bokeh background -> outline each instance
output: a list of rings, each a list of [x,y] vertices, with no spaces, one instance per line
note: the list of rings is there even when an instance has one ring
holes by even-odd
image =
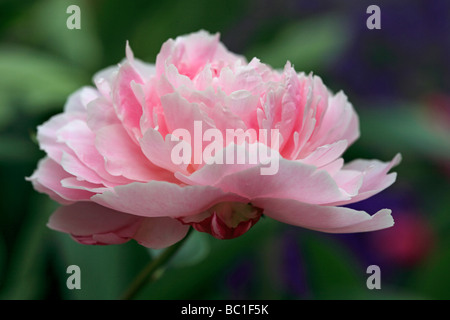
[[[333,91],[344,90],[360,116],[362,137],[343,155],[346,160],[361,158],[389,160],[399,151],[404,159],[394,171],[398,172],[398,181],[382,193],[352,207],[372,212],[385,207],[392,208],[396,224],[388,230],[370,233],[333,235],[310,231],[264,219],[243,236],[233,240],[219,241],[206,234],[195,233],[166,269],[158,273],[158,279],[145,287],[137,297],[146,299],[450,299],[450,0],[373,1],[243,0],[215,1],[207,0],[151,1],[1,0],[0,8],[0,299],[117,299],[141,268],[159,253],[133,243],[113,246],[84,246],[72,241],[69,236],[47,229],[46,222],[57,205],[46,196],[35,192],[25,177],[30,176],[42,154],[35,141],[36,127],[54,114],[61,112],[67,96],[81,86],[90,85],[92,75],[100,69],[119,62],[125,56],[125,41],[129,40],[136,57],[153,63],[163,41],[201,29],[221,33],[221,39],[230,50],[281,68],[289,59],[297,70],[318,74]],[[381,30],[370,30],[366,27],[367,7],[375,3],[381,8]],[[81,7],[81,30],[68,30],[66,9],[71,3]],[[367,267],[374,264],[381,268],[381,290],[370,290],[366,288]],[[81,267],[81,290],[68,290],[66,267],[73,264]]]

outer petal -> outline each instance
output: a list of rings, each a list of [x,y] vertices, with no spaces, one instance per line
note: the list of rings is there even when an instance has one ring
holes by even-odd
[[[90,102],[87,107],[87,118],[86,122],[89,128],[94,132],[106,126],[113,125],[121,124],[120,120],[118,119],[111,101],[109,101],[104,97],[100,97]]]
[[[185,179],[203,185],[212,185],[221,189],[225,192],[234,193],[251,200],[255,198],[265,197],[270,198],[292,199],[307,203],[320,204],[351,199],[345,190],[339,188],[331,176],[324,170],[318,170],[315,166],[309,165],[296,161],[292,161],[280,158],[278,172],[272,175],[261,175],[261,168],[269,166],[267,165],[261,165],[253,166],[249,168],[244,165],[241,166],[244,170],[233,172],[235,168],[231,166],[217,165],[205,166],[201,169]],[[218,172],[213,172],[215,168]],[[181,179],[181,175],[176,176]]]
[[[129,62],[127,62],[120,67],[117,77],[115,80],[113,90],[113,95],[114,107],[118,117],[122,122],[130,137],[137,142],[137,139],[141,137],[140,128],[140,121],[143,111],[143,106],[136,96],[135,91],[134,93],[132,83],[143,84],[144,82],[139,74]]]
[[[48,225],[52,229],[70,234],[77,241],[83,244],[94,244],[98,245],[111,244],[120,244],[128,241],[133,238],[142,245],[156,249],[167,247],[181,240],[187,233],[189,226],[183,224],[177,220],[169,218],[144,218],[116,211],[91,202],[79,202],[74,204],[58,208],[50,218]]]
[[[218,152],[208,160],[210,164],[205,164],[199,169],[188,176],[184,175],[176,171],[175,176],[181,181],[190,185],[214,185],[226,176],[236,172],[242,171],[246,169],[258,166],[257,160],[252,163],[250,154],[253,147],[255,152],[259,148],[268,149],[265,145],[259,143],[251,145],[251,147],[246,143],[241,145],[237,145],[234,143],[230,143],[229,145]],[[228,155],[234,161],[226,161]],[[274,153],[272,156],[280,156]]]
[[[143,218],[119,212],[103,207],[91,202],[79,202],[71,205],[59,207],[50,218],[48,226],[55,230],[71,234],[76,241],[85,244],[117,244],[126,242],[133,236],[140,226]]]
[[[209,186],[186,186],[182,187],[175,184],[163,181],[151,181],[147,183],[137,183],[137,182],[122,186],[118,186],[109,191],[93,196],[92,200],[104,206],[120,211],[146,217],[180,217],[192,215],[202,212],[218,202],[225,201],[242,201],[242,198],[224,193],[222,190]]]
[[[86,116],[86,108],[89,103],[99,97],[99,92],[92,87],[86,87],[81,88],[69,96],[66,103],[64,107],[64,112],[72,114],[79,114],[79,116]]]
[[[396,179],[396,173],[387,174],[391,168],[399,164],[401,160],[401,155],[397,154],[390,162],[386,163],[376,160],[355,160],[344,166],[342,171],[353,172],[358,171],[363,178],[362,183],[359,189],[358,194],[349,200],[330,203],[326,205],[342,205],[361,201],[370,197],[382,191],[394,183]]]
[[[31,181],[35,189],[41,192],[49,194],[51,198],[60,203],[65,204],[75,201],[79,201],[88,200],[94,193],[83,190],[62,187],[61,180],[72,177],[69,173],[67,173],[58,163],[47,157],[39,161],[38,167],[31,177],[27,178],[27,180]]]
[[[100,154],[104,157],[106,170],[111,174],[117,176],[121,175],[131,180],[138,181],[147,181],[155,179],[158,180],[169,179],[162,169],[154,167],[143,154],[141,150],[129,137],[121,125],[113,125],[102,128],[97,132],[95,144]]]
[[[190,225],[185,225],[175,219],[164,217],[159,217],[155,218],[145,218],[143,222],[133,238],[143,246],[155,249],[165,248],[172,245],[185,237],[189,229]]]
[[[70,122],[78,118],[76,118],[69,114],[63,113],[54,116],[42,125],[38,126],[37,131],[37,139],[39,143],[40,149],[45,151],[50,158],[57,162],[60,162],[63,154],[63,152],[70,152],[68,146],[64,142],[57,139],[58,131]]]
[[[334,143],[322,146],[318,148],[310,154],[305,158],[301,160],[304,163],[311,164],[320,167],[324,166],[330,163],[340,157],[346,149],[349,143],[345,140],[341,140]]]
[[[94,183],[102,183],[107,186],[114,186],[118,184],[124,184],[132,182],[124,177],[113,176],[105,170],[105,161],[103,157],[98,151],[95,146],[95,135],[84,121],[78,120],[74,120],[66,125],[58,131],[58,140],[64,141],[67,146],[73,151],[74,155],[66,153],[63,155],[61,163],[65,170],[72,173],[78,177],[83,177],[82,173],[86,171],[92,171],[96,174],[90,174],[94,179],[88,180]],[[75,166],[74,165],[83,166],[82,170],[78,171],[70,170],[68,166]]]
[[[244,60],[243,58],[227,51],[225,47],[219,42],[219,34],[212,35],[202,30],[202,31],[185,36],[178,37],[174,40],[170,39],[164,43],[156,60],[156,68],[158,76],[164,73],[166,65],[175,65],[181,74],[185,75],[192,79],[200,72],[203,66],[210,62],[217,62],[232,63],[237,60]]]
[[[140,143],[142,151],[149,160],[154,164],[159,167],[175,172],[180,171],[184,173],[187,173],[188,164],[180,163],[182,164],[177,165],[172,161],[171,156],[172,151],[175,146],[179,143],[187,143],[186,147],[190,149],[190,143],[181,140],[179,141],[172,141],[172,135],[170,134],[166,135],[164,139],[161,134],[156,130],[150,127],[145,133],[142,139],[140,139]]]
[[[251,201],[253,206],[263,208],[265,215],[282,222],[314,230],[331,233],[349,233],[373,231],[391,227],[394,223],[390,209],[382,209],[372,216],[365,212],[343,207],[322,206],[312,205],[291,200],[273,199],[262,198]]]
[[[170,132],[182,128],[190,132],[191,139],[195,139],[195,121],[201,121],[202,127],[202,132],[199,132],[201,138],[205,130],[214,127],[213,121],[209,118],[205,112],[203,112],[197,103],[190,103],[185,99],[179,95],[179,93],[166,94],[161,99],[167,126]]]

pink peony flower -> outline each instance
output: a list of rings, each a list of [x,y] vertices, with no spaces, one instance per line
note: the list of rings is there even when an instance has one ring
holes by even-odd
[[[71,234],[76,241],[85,244],[119,244],[134,239],[144,246],[158,248],[169,246],[184,238],[190,226],[221,239],[235,238],[246,232],[258,221],[262,214],[285,223],[325,232],[340,233],[372,231],[393,226],[390,209],[383,209],[372,215],[340,206],[368,198],[391,185],[396,180],[396,174],[387,172],[401,160],[399,154],[388,164],[375,160],[356,160],[344,166],[341,154],[359,137],[359,124],[357,116],[344,93],[332,94],[319,77],[296,72],[288,61],[284,70],[274,70],[255,58],[248,62],[242,57],[229,52],[219,40],[219,36],[202,31],[164,42],[154,66],[135,59],[127,44],[125,60],[117,66],[107,68],[94,76],[95,87],[84,87],[70,96],[62,112],[38,127],[37,138],[47,156],[39,162],[37,169],[29,179],[36,190],[45,193],[63,205],[51,216],[48,227]],[[223,143],[221,152],[213,152],[199,161],[181,162],[173,161],[173,151],[176,146],[198,142],[182,139],[174,133],[177,129],[196,135],[194,123],[200,123],[203,137],[209,128],[227,135],[227,129],[278,130],[279,139],[277,148],[271,149],[270,138]],[[263,175],[260,170],[268,164],[261,159],[255,162],[242,161],[220,163],[219,158],[232,151],[239,157],[248,156],[255,152],[251,145],[271,152],[269,158],[278,160],[276,173]]]

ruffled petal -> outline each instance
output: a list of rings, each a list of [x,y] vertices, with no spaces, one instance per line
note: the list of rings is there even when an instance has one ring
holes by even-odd
[[[242,198],[235,195],[227,194],[218,188],[207,186],[180,186],[172,183],[161,181],[151,181],[147,183],[133,183],[126,185],[116,187],[109,191],[93,196],[92,200],[97,203],[115,210],[145,217],[182,217],[197,214],[204,211],[216,203],[223,201],[242,201]]]
[[[141,225],[143,218],[115,211],[91,202],[80,202],[67,206],[63,206],[57,209],[50,218],[48,225],[51,229],[71,234],[74,239],[83,244],[118,244],[126,242],[132,238]]]
[[[292,200],[274,199],[261,198],[252,200],[252,205],[263,208],[263,213],[272,218],[281,222],[314,230],[331,233],[349,233],[373,231],[387,228],[393,226],[394,222],[389,209],[383,209],[372,215],[365,212],[343,207],[325,206],[313,205]]]

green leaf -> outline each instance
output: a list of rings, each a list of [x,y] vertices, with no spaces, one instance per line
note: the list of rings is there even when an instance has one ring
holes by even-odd
[[[344,18],[345,17],[334,14],[329,14],[312,19],[300,21],[289,25],[283,29],[276,35],[272,41],[265,42],[264,44],[256,45],[247,52],[246,57],[257,57],[263,62],[271,65],[276,68],[283,68],[288,60],[292,63],[297,71],[311,72],[321,68],[332,62],[333,58],[338,56],[341,51],[345,48],[350,38],[348,28]]]
[[[24,111],[34,114],[62,109],[63,104],[69,94],[88,83],[88,78],[77,68],[76,68],[45,54],[25,48],[17,47],[0,47],[0,92],[7,96],[2,99],[11,102],[0,107],[2,108],[13,108],[14,105],[20,105]]]

